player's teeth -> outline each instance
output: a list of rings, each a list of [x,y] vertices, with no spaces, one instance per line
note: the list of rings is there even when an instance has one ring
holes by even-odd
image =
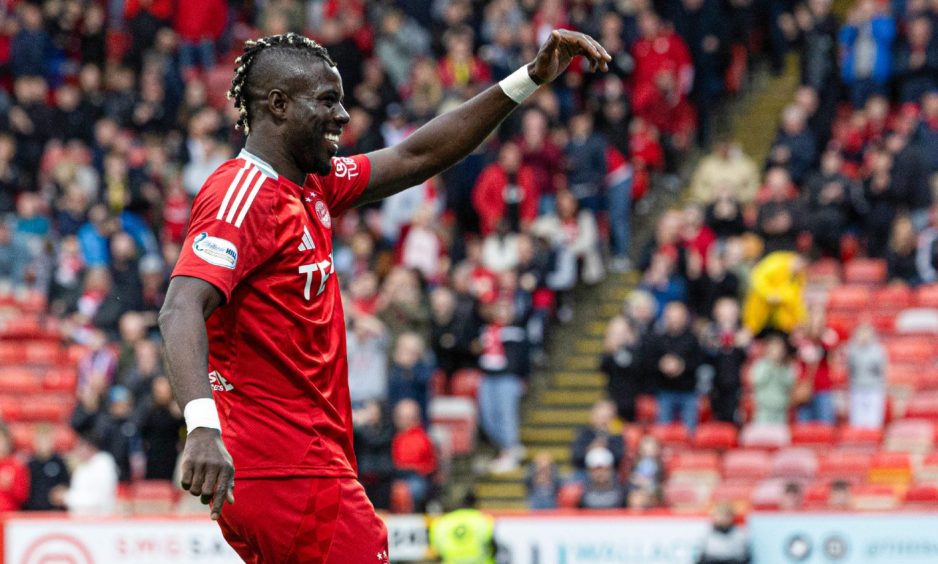
[[[326,140],[337,143],[339,142],[339,136],[336,134],[325,134],[324,137]]]

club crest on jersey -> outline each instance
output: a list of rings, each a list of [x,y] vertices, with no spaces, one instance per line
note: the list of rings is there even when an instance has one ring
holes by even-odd
[[[323,200],[317,200],[314,205],[315,212],[320,221],[326,229],[331,229],[331,216],[327,206]]]
[[[233,270],[237,264],[238,252],[236,246],[231,242],[224,239],[208,235],[207,232],[203,232],[196,236],[192,244],[195,254],[208,263],[217,266]]]

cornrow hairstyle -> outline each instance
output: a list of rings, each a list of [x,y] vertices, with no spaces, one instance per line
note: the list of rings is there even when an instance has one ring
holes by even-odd
[[[306,53],[320,58],[330,66],[335,68],[336,64],[329,55],[325,47],[313,40],[298,34],[291,32],[289,33],[269,36],[254,40],[245,41],[243,52],[235,61],[235,75],[232,81],[232,85],[226,94],[228,99],[233,100],[240,117],[236,124],[236,128],[243,130],[246,136],[250,133],[249,102],[245,92],[248,79],[254,62],[259,54],[267,50],[279,50]]]

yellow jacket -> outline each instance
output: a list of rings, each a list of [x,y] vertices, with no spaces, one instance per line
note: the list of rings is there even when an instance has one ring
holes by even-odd
[[[474,509],[460,509],[446,514],[433,522],[430,528],[430,539],[431,545],[440,558],[443,564],[494,564],[494,546],[493,542],[494,522],[492,517]]]
[[[803,272],[793,273],[793,264],[798,256],[795,252],[777,251],[766,256],[754,267],[751,274],[749,291],[743,313],[744,320],[749,329],[757,333],[768,323],[772,323],[782,330],[790,331],[806,317],[806,308],[803,296],[805,277]]]

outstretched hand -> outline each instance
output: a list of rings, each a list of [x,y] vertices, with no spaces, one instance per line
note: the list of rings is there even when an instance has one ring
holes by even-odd
[[[608,52],[594,39],[588,35],[578,32],[561,29],[553,30],[549,38],[539,51],[534,61],[528,65],[528,73],[537,84],[542,84],[550,82],[557,78],[569,65],[571,60],[578,55],[584,56],[589,61],[591,73],[598,70],[608,71],[608,64],[612,59]]]
[[[211,502],[211,519],[218,520],[224,503],[234,504],[234,469],[231,458],[224,446],[218,431],[207,428],[196,428],[188,436],[183,453],[181,484],[183,489],[200,498],[202,503],[207,505]]]

